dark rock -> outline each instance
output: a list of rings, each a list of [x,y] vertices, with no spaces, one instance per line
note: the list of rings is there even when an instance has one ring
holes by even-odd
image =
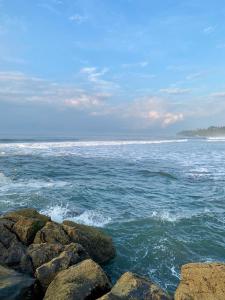
[[[59,255],[64,249],[64,246],[58,243],[51,244],[47,243],[43,243],[41,244],[33,244],[28,247],[28,253],[32,260],[32,261],[34,268],[35,269],[48,262]]]
[[[108,261],[114,257],[116,253],[115,249],[113,245],[111,237],[107,236],[104,232],[95,228],[85,225],[78,224],[74,222],[70,221],[63,221],[63,227],[66,232],[72,241],[76,243],[81,244],[89,254],[92,259],[99,263],[104,263]]]
[[[0,266],[0,299],[3,300],[24,300],[33,299],[34,293],[34,284],[35,280],[32,278],[26,275],[22,274],[10,269]]]
[[[66,232],[64,231],[63,226],[57,223],[53,222],[47,222],[45,226],[40,230],[38,231],[36,235],[33,243],[35,244],[46,243],[59,243],[63,245],[69,244],[70,243],[70,239]]]
[[[159,287],[150,281],[145,278],[139,276],[130,272],[128,272],[123,274],[109,293],[98,299],[101,300],[155,300],[166,300],[173,299]]]
[[[73,300],[75,299],[80,300],[95,299],[101,296],[105,293],[108,292],[111,286],[109,281],[107,277],[103,271],[100,266],[93,261],[89,259],[78,264],[73,266],[66,270],[59,272],[58,274],[49,286],[46,292],[44,299],[47,300]]]
[[[71,244],[67,246],[66,245],[64,250],[59,256],[44,264],[38,268],[37,269],[35,274],[43,289],[45,291],[51,282],[59,272],[66,269],[72,265],[76,264],[83,260],[88,258],[88,255],[82,246],[78,244],[72,243]]]
[[[32,274],[33,270],[32,263],[29,256],[27,255],[26,248],[18,239],[14,232],[13,232],[9,229],[8,225],[4,224],[4,222],[0,222],[0,264],[11,267],[16,270],[26,273],[28,273]]]

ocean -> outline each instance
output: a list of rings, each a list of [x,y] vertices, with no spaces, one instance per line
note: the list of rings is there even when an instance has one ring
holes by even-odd
[[[176,139],[89,141],[62,141],[0,141],[0,209],[1,213],[14,209],[25,207],[33,207],[50,216],[54,220],[60,222],[66,219],[102,228],[112,236],[117,249],[117,256],[105,269],[114,282],[124,272],[129,270],[148,277],[170,291],[174,291],[179,281],[181,265],[190,262],[225,261],[225,139]]]

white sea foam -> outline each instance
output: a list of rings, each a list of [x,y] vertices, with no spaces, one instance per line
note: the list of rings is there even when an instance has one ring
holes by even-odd
[[[209,142],[224,142],[225,140],[225,136],[220,136],[222,137],[208,137],[207,140]]]
[[[52,220],[60,223],[64,220],[70,220],[79,223],[91,226],[99,227],[103,227],[109,223],[111,222],[111,218],[103,215],[102,213],[96,210],[86,210],[80,214],[71,217],[69,205],[64,206],[62,205],[58,205],[54,206],[50,206],[40,212],[42,213],[49,216]]]
[[[65,220],[67,215],[68,215],[69,210],[68,205],[64,206],[60,205],[55,205],[57,206],[50,206],[45,209],[41,210],[41,213],[50,217],[53,221],[61,223]]]
[[[0,173],[0,186],[2,186],[3,184],[3,186],[11,183],[11,179],[9,177],[5,176],[5,174],[1,172]]]
[[[9,178],[1,175],[3,173],[0,173],[0,190],[3,191],[13,190],[17,189],[19,190],[23,189],[30,190],[38,190],[44,188],[61,188],[71,184],[69,182],[61,181],[53,181],[37,180],[33,179],[29,180],[25,180],[13,181]]]
[[[180,274],[177,270],[176,272],[175,266],[172,266],[170,269],[173,276],[174,276],[180,280]]]
[[[82,147],[111,146],[132,145],[156,144],[171,143],[181,143],[186,142],[189,140],[187,139],[169,139],[167,140],[133,140],[125,141],[121,140],[107,141],[87,141],[65,142],[52,142],[30,143],[18,143],[0,144],[1,149],[2,148],[7,148],[36,149],[43,149],[56,148],[77,147]]]
[[[75,217],[71,218],[68,218],[79,223],[81,223],[87,225],[99,227],[103,227],[109,223],[111,222],[111,218],[104,215],[100,212],[95,210],[86,210],[81,214]]]

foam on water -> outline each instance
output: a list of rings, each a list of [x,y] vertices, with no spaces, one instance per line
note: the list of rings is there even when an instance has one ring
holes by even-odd
[[[68,214],[69,210],[68,205],[65,206],[61,205],[57,205],[53,206],[49,206],[45,209],[41,210],[41,213],[50,217],[53,221],[61,223],[65,220]]]
[[[225,137],[223,136],[219,137],[208,137],[207,140],[209,142],[225,142]]]
[[[91,226],[99,227],[103,227],[107,224],[111,222],[111,218],[103,215],[102,213],[96,210],[85,210],[84,212],[80,213],[76,212],[74,216],[71,216],[71,211],[68,204],[65,206],[61,204],[62,205],[50,206],[40,212],[47,215],[54,221],[61,223],[65,220],[70,220],[79,223]]]
[[[151,277],[151,270],[155,270],[152,278],[164,287],[168,286],[173,292],[178,282],[178,273],[182,264],[191,261],[203,261],[210,258],[214,261],[224,261],[225,187],[225,151],[224,142],[210,143],[207,139],[155,140],[149,141],[123,141],[43,142],[22,142],[15,144],[0,144],[0,151],[6,154],[0,156],[0,205],[1,213],[21,207],[33,207],[48,215],[55,221],[61,222],[66,219],[81,223],[105,228],[113,238],[117,251],[117,256],[108,267],[109,274],[115,281],[124,272],[128,270]]]
[[[47,189],[51,189],[62,188],[66,186],[71,184],[71,183],[63,181],[57,180],[57,181],[37,180],[33,179],[29,180],[23,180],[13,181],[9,178],[2,176],[2,173],[0,173],[0,191],[19,190],[32,190]]]
[[[99,227],[103,227],[111,222],[111,218],[104,215],[100,212],[96,210],[86,210],[81,214],[75,217],[71,218],[68,218],[76,222],[91,226]]]
[[[5,174],[1,172],[0,173],[0,186],[4,186],[10,184],[11,183],[11,179],[9,177],[5,176]]]
[[[173,143],[179,143],[186,142],[189,140],[187,139],[164,139],[162,140],[125,140],[103,141],[84,141],[56,142],[26,143],[0,143],[1,148],[2,147],[8,147],[10,148],[15,146],[19,148],[27,148],[25,147],[44,149],[50,147],[72,147],[77,146],[77,147],[98,146],[104,146],[125,145],[130,145],[135,144],[139,145],[146,144],[152,144]]]

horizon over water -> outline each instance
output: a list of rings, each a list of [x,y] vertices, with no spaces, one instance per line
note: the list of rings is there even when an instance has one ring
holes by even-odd
[[[67,218],[85,224],[104,228],[113,238],[117,251],[117,256],[105,269],[114,281],[124,272],[129,270],[148,277],[170,291],[174,291],[179,280],[181,264],[197,261],[225,261],[225,138],[188,139],[184,138],[151,138],[144,137],[140,139],[109,139],[95,140],[40,138],[30,139],[0,139],[0,212],[26,207],[34,207],[54,220],[60,222]]]

